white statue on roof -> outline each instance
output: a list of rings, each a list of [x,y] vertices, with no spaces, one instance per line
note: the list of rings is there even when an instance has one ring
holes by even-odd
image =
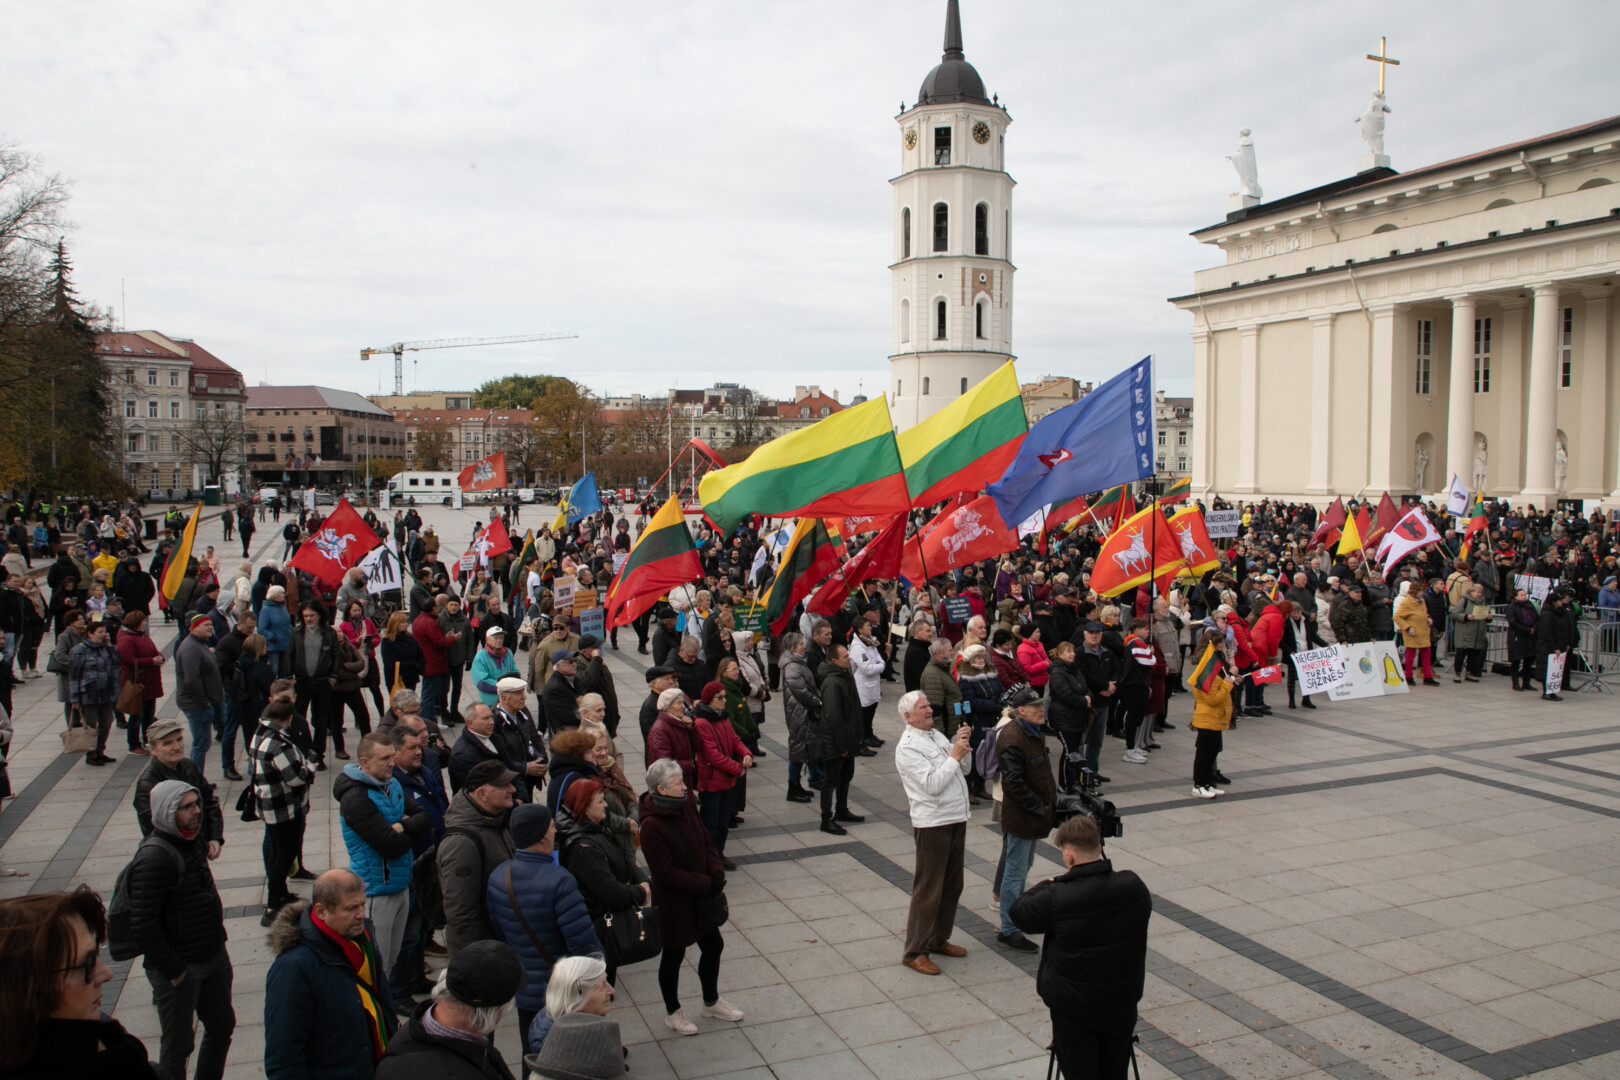
[[[1392,109],[1387,105],[1383,91],[1375,91],[1366,110],[1356,121],[1360,126],[1361,137],[1368,147],[1369,154],[1379,158],[1385,154],[1384,147],[1385,115],[1391,113]]]
[[[1240,141],[1234,154],[1227,156],[1237,173],[1240,180],[1239,194],[1259,200],[1263,198],[1262,190],[1258,182],[1255,149],[1250,128],[1240,129]]]

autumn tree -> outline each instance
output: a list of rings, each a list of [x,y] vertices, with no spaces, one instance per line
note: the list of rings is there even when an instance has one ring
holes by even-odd
[[[557,480],[570,476],[578,476],[578,463],[582,457],[596,457],[606,452],[611,429],[600,417],[600,404],[587,387],[566,379],[555,379],[530,402],[539,447],[539,467],[544,475]]]
[[[432,421],[417,427],[415,434],[415,468],[420,471],[440,471],[448,469],[454,460],[455,446],[452,432],[448,424],[442,421]]]
[[[648,453],[666,450],[670,436],[670,427],[666,408],[662,408],[643,402],[636,407],[626,411],[613,427],[612,440],[614,451],[626,453]]]
[[[516,408],[525,407],[554,383],[569,381],[556,376],[512,374],[483,383],[473,393],[472,403],[474,408],[483,409]]]
[[[406,470],[403,459],[391,457],[379,457],[373,456],[366,462],[362,463],[361,468],[367,480],[376,479],[386,480]]]
[[[547,440],[533,420],[526,423],[509,425],[499,430],[497,449],[505,451],[509,485],[519,487],[529,486],[531,475],[543,462],[547,446]]]

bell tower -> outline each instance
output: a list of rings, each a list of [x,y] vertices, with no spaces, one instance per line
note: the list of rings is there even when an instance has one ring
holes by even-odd
[[[1005,131],[1012,120],[1003,106],[987,97],[981,76],[964,57],[958,0],[947,0],[943,59],[924,79],[915,104],[898,115],[902,171],[891,183],[894,192],[893,335],[889,397],[894,420],[901,430],[933,415],[1010,358],[1014,267],[1011,261],[1011,199],[1014,182],[1005,168]]]

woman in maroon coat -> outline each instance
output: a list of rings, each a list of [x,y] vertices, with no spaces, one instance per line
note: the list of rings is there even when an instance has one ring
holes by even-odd
[[[718,980],[723,941],[718,925],[706,925],[700,917],[699,900],[722,895],[726,881],[720,855],[709,836],[685,782],[681,765],[669,757],[654,760],[647,773],[648,792],[640,798],[641,844],[651,874],[653,903],[660,909],[663,950],[659,971],[659,986],[666,1006],[666,1026],[681,1035],[696,1035],[698,1028],[686,1016],[679,1000],[679,977],[687,948],[694,943],[700,948],[698,971],[704,1004],[699,1016],[736,1022],[743,1019],[745,1014],[719,997]]]
[[[673,759],[680,765],[684,784],[688,787],[695,786],[696,763],[705,756],[701,738],[695,729],[693,719],[687,715],[688,704],[680,688],[670,688],[660,695],[658,716],[648,734],[646,759],[651,762],[664,758]]]
[[[147,615],[139,611],[131,611],[123,619],[123,631],[118,634],[116,646],[120,658],[122,681],[138,680],[141,687],[142,712],[138,715],[129,715],[127,727],[127,745],[131,754],[142,756],[147,754],[144,743],[146,731],[155,718],[156,702],[164,696],[161,667],[166,660],[146,631]]]

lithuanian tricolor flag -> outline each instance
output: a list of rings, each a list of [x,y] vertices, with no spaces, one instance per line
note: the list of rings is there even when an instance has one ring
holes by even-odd
[[[1460,557],[1466,559],[1469,553],[1470,543],[1472,536],[1480,532],[1488,532],[1489,522],[1482,495],[1476,492],[1473,503],[1468,512],[1468,517],[1460,550]]]
[[[1210,692],[1220,675],[1220,667],[1214,646],[1210,645],[1206,647],[1202,656],[1190,670],[1184,684],[1192,689],[1206,694]]]
[[[1126,485],[1119,485],[1103,492],[1091,505],[1090,515],[1105,531],[1111,533],[1138,511]]]
[[[773,582],[763,601],[766,607],[766,620],[773,634],[780,634],[786,626],[794,606],[841,566],[838,551],[823,523],[818,518],[802,517],[784,551]]]
[[[624,566],[610,584],[605,602],[605,626],[612,627],[627,624],[653,606],[661,596],[674,587],[703,578],[702,566],[679,501],[672,497],[656,513],[637,539]]]
[[[1165,493],[1159,500],[1161,504],[1175,503],[1187,498],[1190,494],[1191,489],[1190,474],[1171,484]]]
[[[729,535],[750,512],[767,516],[888,515],[908,510],[911,505],[886,399],[882,396],[824,418],[814,425],[766,443],[741,463],[708,473],[698,486],[705,513],[718,527],[722,535]]]
[[[529,529],[526,533],[518,558],[511,565],[508,586],[509,593],[518,589],[520,576],[526,573],[524,569],[528,562],[534,558],[536,554],[533,542],[533,530]]]
[[[934,415],[896,436],[912,506],[929,506],[962,491],[977,491],[1000,478],[1015,456],[1028,427],[1013,362],[1009,362]]]
[[[166,600],[172,601],[183,581],[192,554],[196,532],[203,506],[199,503],[184,528],[176,546],[172,549],[159,581],[159,591]]]

